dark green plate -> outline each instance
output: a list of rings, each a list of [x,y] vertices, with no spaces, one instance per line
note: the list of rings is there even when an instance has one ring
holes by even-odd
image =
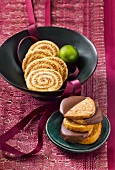
[[[50,140],[56,145],[65,150],[73,152],[77,152],[81,153],[86,152],[90,152],[95,150],[99,148],[105,143],[109,136],[111,127],[110,128],[110,123],[106,116],[104,114],[104,119],[102,123],[102,132],[99,138],[95,143],[88,145],[79,144],[75,143],[71,143],[64,141],[62,137],[60,135],[60,130],[61,124],[63,120],[63,118],[62,113],[61,115],[59,111],[55,112],[50,116],[50,117],[47,122],[46,127],[46,132]]]

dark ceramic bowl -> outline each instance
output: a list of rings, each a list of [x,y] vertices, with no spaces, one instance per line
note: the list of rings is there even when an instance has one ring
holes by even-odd
[[[68,29],[57,27],[39,27],[38,29],[37,27],[39,38],[39,40],[50,40],[57,44],[60,47],[64,46],[62,45],[70,44],[74,46],[78,49],[80,55],[79,59],[77,63],[77,67],[79,68],[79,73],[77,77],[74,79],[78,79],[82,85],[85,81],[87,81],[94,71],[96,67],[98,58],[96,50],[93,44],[84,36],[74,31]],[[45,100],[53,100],[60,97],[64,90],[65,86],[64,86],[59,90],[55,92],[37,92],[31,91],[27,89],[23,74],[22,67],[21,69],[21,64],[18,59],[17,52],[17,48],[19,43],[24,37],[28,36],[28,32],[29,31],[25,30],[23,31],[18,33],[11,37],[7,40],[4,43],[0,48],[0,72],[5,79],[12,85],[26,93],[34,97]],[[31,40],[30,39],[26,39],[22,44],[20,51],[20,55],[23,56],[25,55],[28,49],[32,44]]]

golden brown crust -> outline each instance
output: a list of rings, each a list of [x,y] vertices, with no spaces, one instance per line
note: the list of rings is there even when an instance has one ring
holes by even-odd
[[[96,124],[94,125],[92,133],[87,137],[78,143],[83,144],[91,144],[97,141],[101,133],[102,125],[102,123],[98,123],[100,124]]]
[[[72,121],[78,124],[83,125],[87,125],[87,122],[83,119],[73,119]]]
[[[86,98],[77,104],[68,111],[64,116],[65,117],[69,119],[83,119],[91,117],[95,114],[95,110],[96,110],[94,101],[89,97],[86,97]]]

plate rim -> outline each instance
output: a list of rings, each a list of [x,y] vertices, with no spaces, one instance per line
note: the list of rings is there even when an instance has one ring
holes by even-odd
[[[96,147],[89,149],[83,150],[85,149],[79,150],[80,149],[75,149],[67,147],[62,144],[62,145],[56,141],[50,136],[48,128],[48,123],[51,117],[52,116],[56,113],[58,112],[54,112],[48,119],[46,125],[46,133],[51,142],[55,144],[57,146],[64,150],[76,153],[86,153],[94,151],[98,149],[102,146],[104,145],[104,144],[107,140],[110,134],[111,130],[111,125],[109,119],[108,120],[107,115],[103,114],[105,120],[107,121],[108,125],[109,129],[108,127],[108,132],[105,139],[102,141],[104,142],[102,142],[98,145],[96,145]]]

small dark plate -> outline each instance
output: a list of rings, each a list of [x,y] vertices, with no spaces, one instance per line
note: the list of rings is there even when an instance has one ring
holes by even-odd
[[[109,136],[111,127],[110,128],[110,123],[106,116],[104,114],[104,120],[102,122],[102,132],[98,140],[94,143],[89,145],[85,145],[76,143],[71,143],[64,141],[62,137],[60,136],[60,132],[61,124],[63,120],[63,118],[62,114],[59,113],[61,112],[54,112],[50,117],[47,122],[46,127],[46,132],[49,138],[54,144],[67,151],[75,152],[77,153],[81,153],[90,152],[95,150],[99,148],[105,143]]]
[[[79,73],[77,77],[74,79],[78,79],[82,85],[85,81],[87,81],[94,71],[97,65],[97,59],[98,61],[97,52],[93,44],[84,36],[74,31],[67,29],[59,27],[40,27],[36,29],[38,30],[39,40],[48,40],[52,41],[57,44],[60,48],[64,45],[69,44],[75,46],[78,50],[80,55],[79,59],[77,63],[77,67],[79,68]],[[55,92],[36,92],[28,90],[28,89],[25,82],[21,64],[18,59],[17,52],[17,48],[20,41],[24,38],[28,36],[28,32],[29,31],[25,30],[23,31],[18,33],[11,37],[7,40],[4,43],[0,48],[0,72],[5,79],[12,85],[30,95],[37,98],[45,100],[53,100],[60,97],[63,92],[65,88],[65,86],[64,86],[59,90]],[[25,58],[24,57],[28,49],[32,44],[32,40],[28,38],[21,44],[20,53],[21,58]]]

